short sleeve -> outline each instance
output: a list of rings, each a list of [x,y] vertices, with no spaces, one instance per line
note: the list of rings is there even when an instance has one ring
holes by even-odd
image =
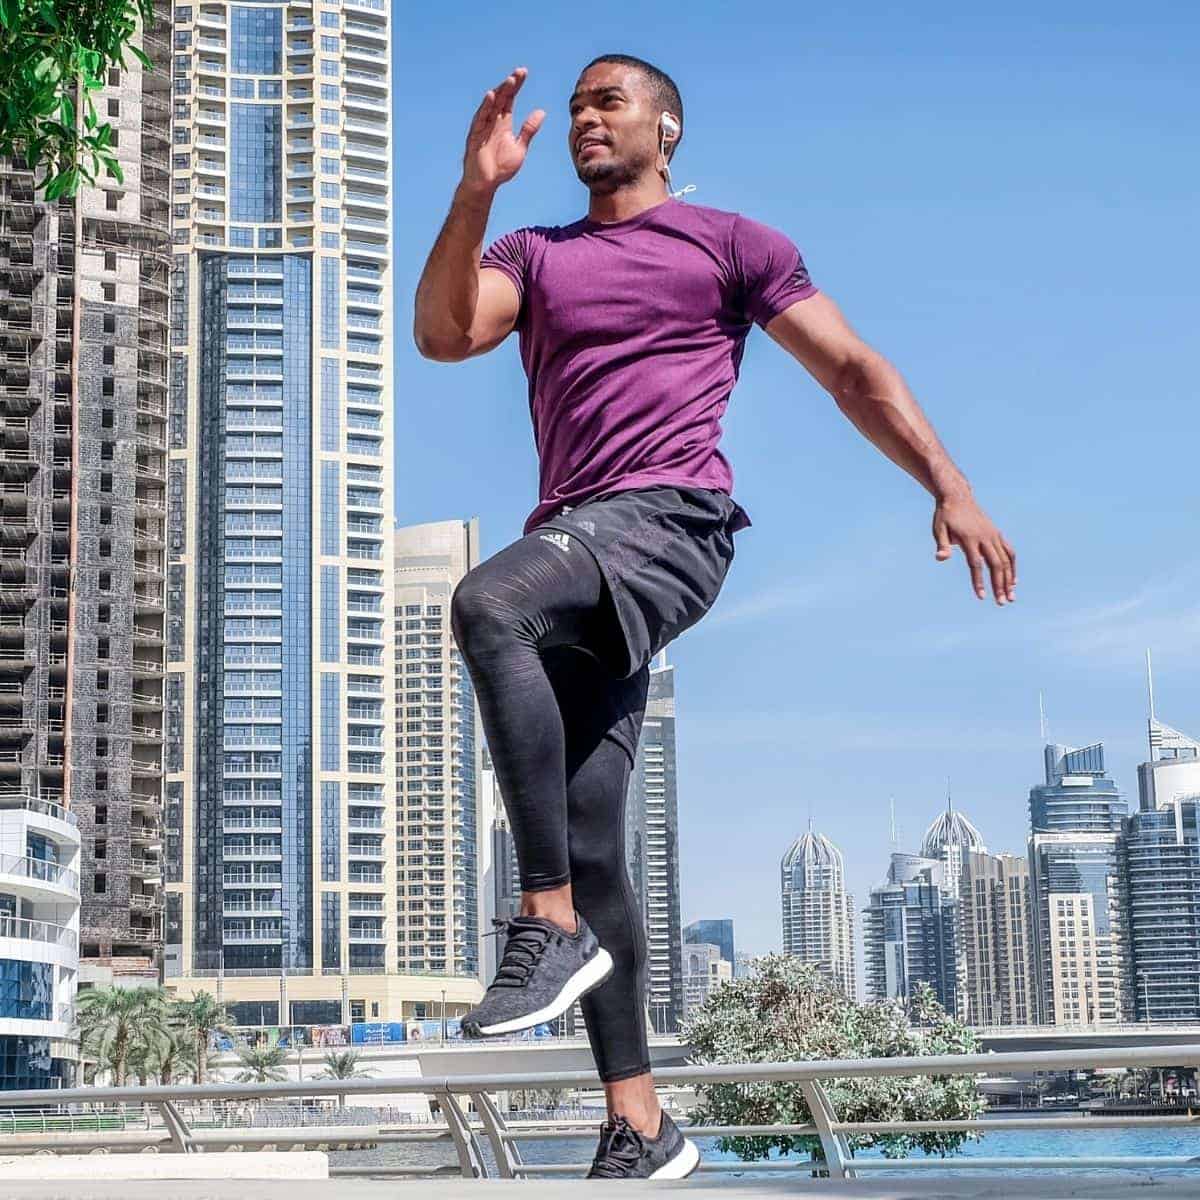
[[[480,268],[492,268],[500,270],[509,278],[516,288],[523,304],[524,298],[530,236],[530,229],[519,229],[504,235],[488,246],[481,257]]]
[[[740,286],[743,309],[748,319],[763,327],[796,301],[808,298],[817,292],[798,249],[786,235],[768,226],[739,215],[734,220],[731,251],[735,278]]]

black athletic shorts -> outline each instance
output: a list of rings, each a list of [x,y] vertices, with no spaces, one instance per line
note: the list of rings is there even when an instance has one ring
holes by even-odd
[[[606,582],[616,619],[612,644],[603,650],[605,664],[616,678],[604,705],[591,718],[608,721],[612,736],[634,754],[644,712],[650,660],[683,631],[695,624],[715,602],[734,556],[733,533],[751,524],[746,513],[727,493],[712,489],[660,485],[602,494],[553,514],[531,533],[567,532],[592,553]]]

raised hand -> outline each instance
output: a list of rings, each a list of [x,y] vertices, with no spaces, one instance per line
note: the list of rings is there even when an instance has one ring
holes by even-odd
[[[973,588],[980,600],[986,597],[984,569],[989,570],[995,601],[1002,606],[1015,600],[1016,570],[1016,556],[1012,546],[969,494],[946,496],[936,506],[932,530],[937,546],[935,557],[940,562],[951,558],[953,544],[959,545],[968,563]]]
[[[537,109],[528,116],[517,133],[513,132],[513,103],[528,73],[526,68],[519,67],[496,87],[487,92],[472,121],[467,137],[463,169],[463,185],[472,191],[491,192],[515,176],[524,162],[529,145],[545,119],[545,110]]]

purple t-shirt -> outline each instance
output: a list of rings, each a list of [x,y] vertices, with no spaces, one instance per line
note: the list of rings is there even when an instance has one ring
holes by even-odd
[[[526,534],[564,505],[574,506],[599,493],[666,484],[732,491],[732,470],[718,448],[722,418],[738,373],[751,323],[765,325],[793,303],[816,293],[799,252],[788,236],[740,215],[669,199],[626,220],[603,224],[586,218],[564,227],[525,227],[501,237],[484,252],[481,267],[500,269],[515,285],[522,300],[517,323],[540,467],[539,503],[525,523]]]

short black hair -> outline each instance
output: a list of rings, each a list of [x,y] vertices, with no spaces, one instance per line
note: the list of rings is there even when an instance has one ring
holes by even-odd
[[[684,122],[683,103],[678,87],[671,77],[659,68],[648,62],[635,56],[624,54],[604,54],[595,58],[583,68],[584,72],[594,66],[604,63],[609,63],[633,68],[643,75],[649,85],[656,108],[660,111],[669,111],[678,118],[680,125],[680,136],[668,146],[667,159],[671,159],[681,140]]]

